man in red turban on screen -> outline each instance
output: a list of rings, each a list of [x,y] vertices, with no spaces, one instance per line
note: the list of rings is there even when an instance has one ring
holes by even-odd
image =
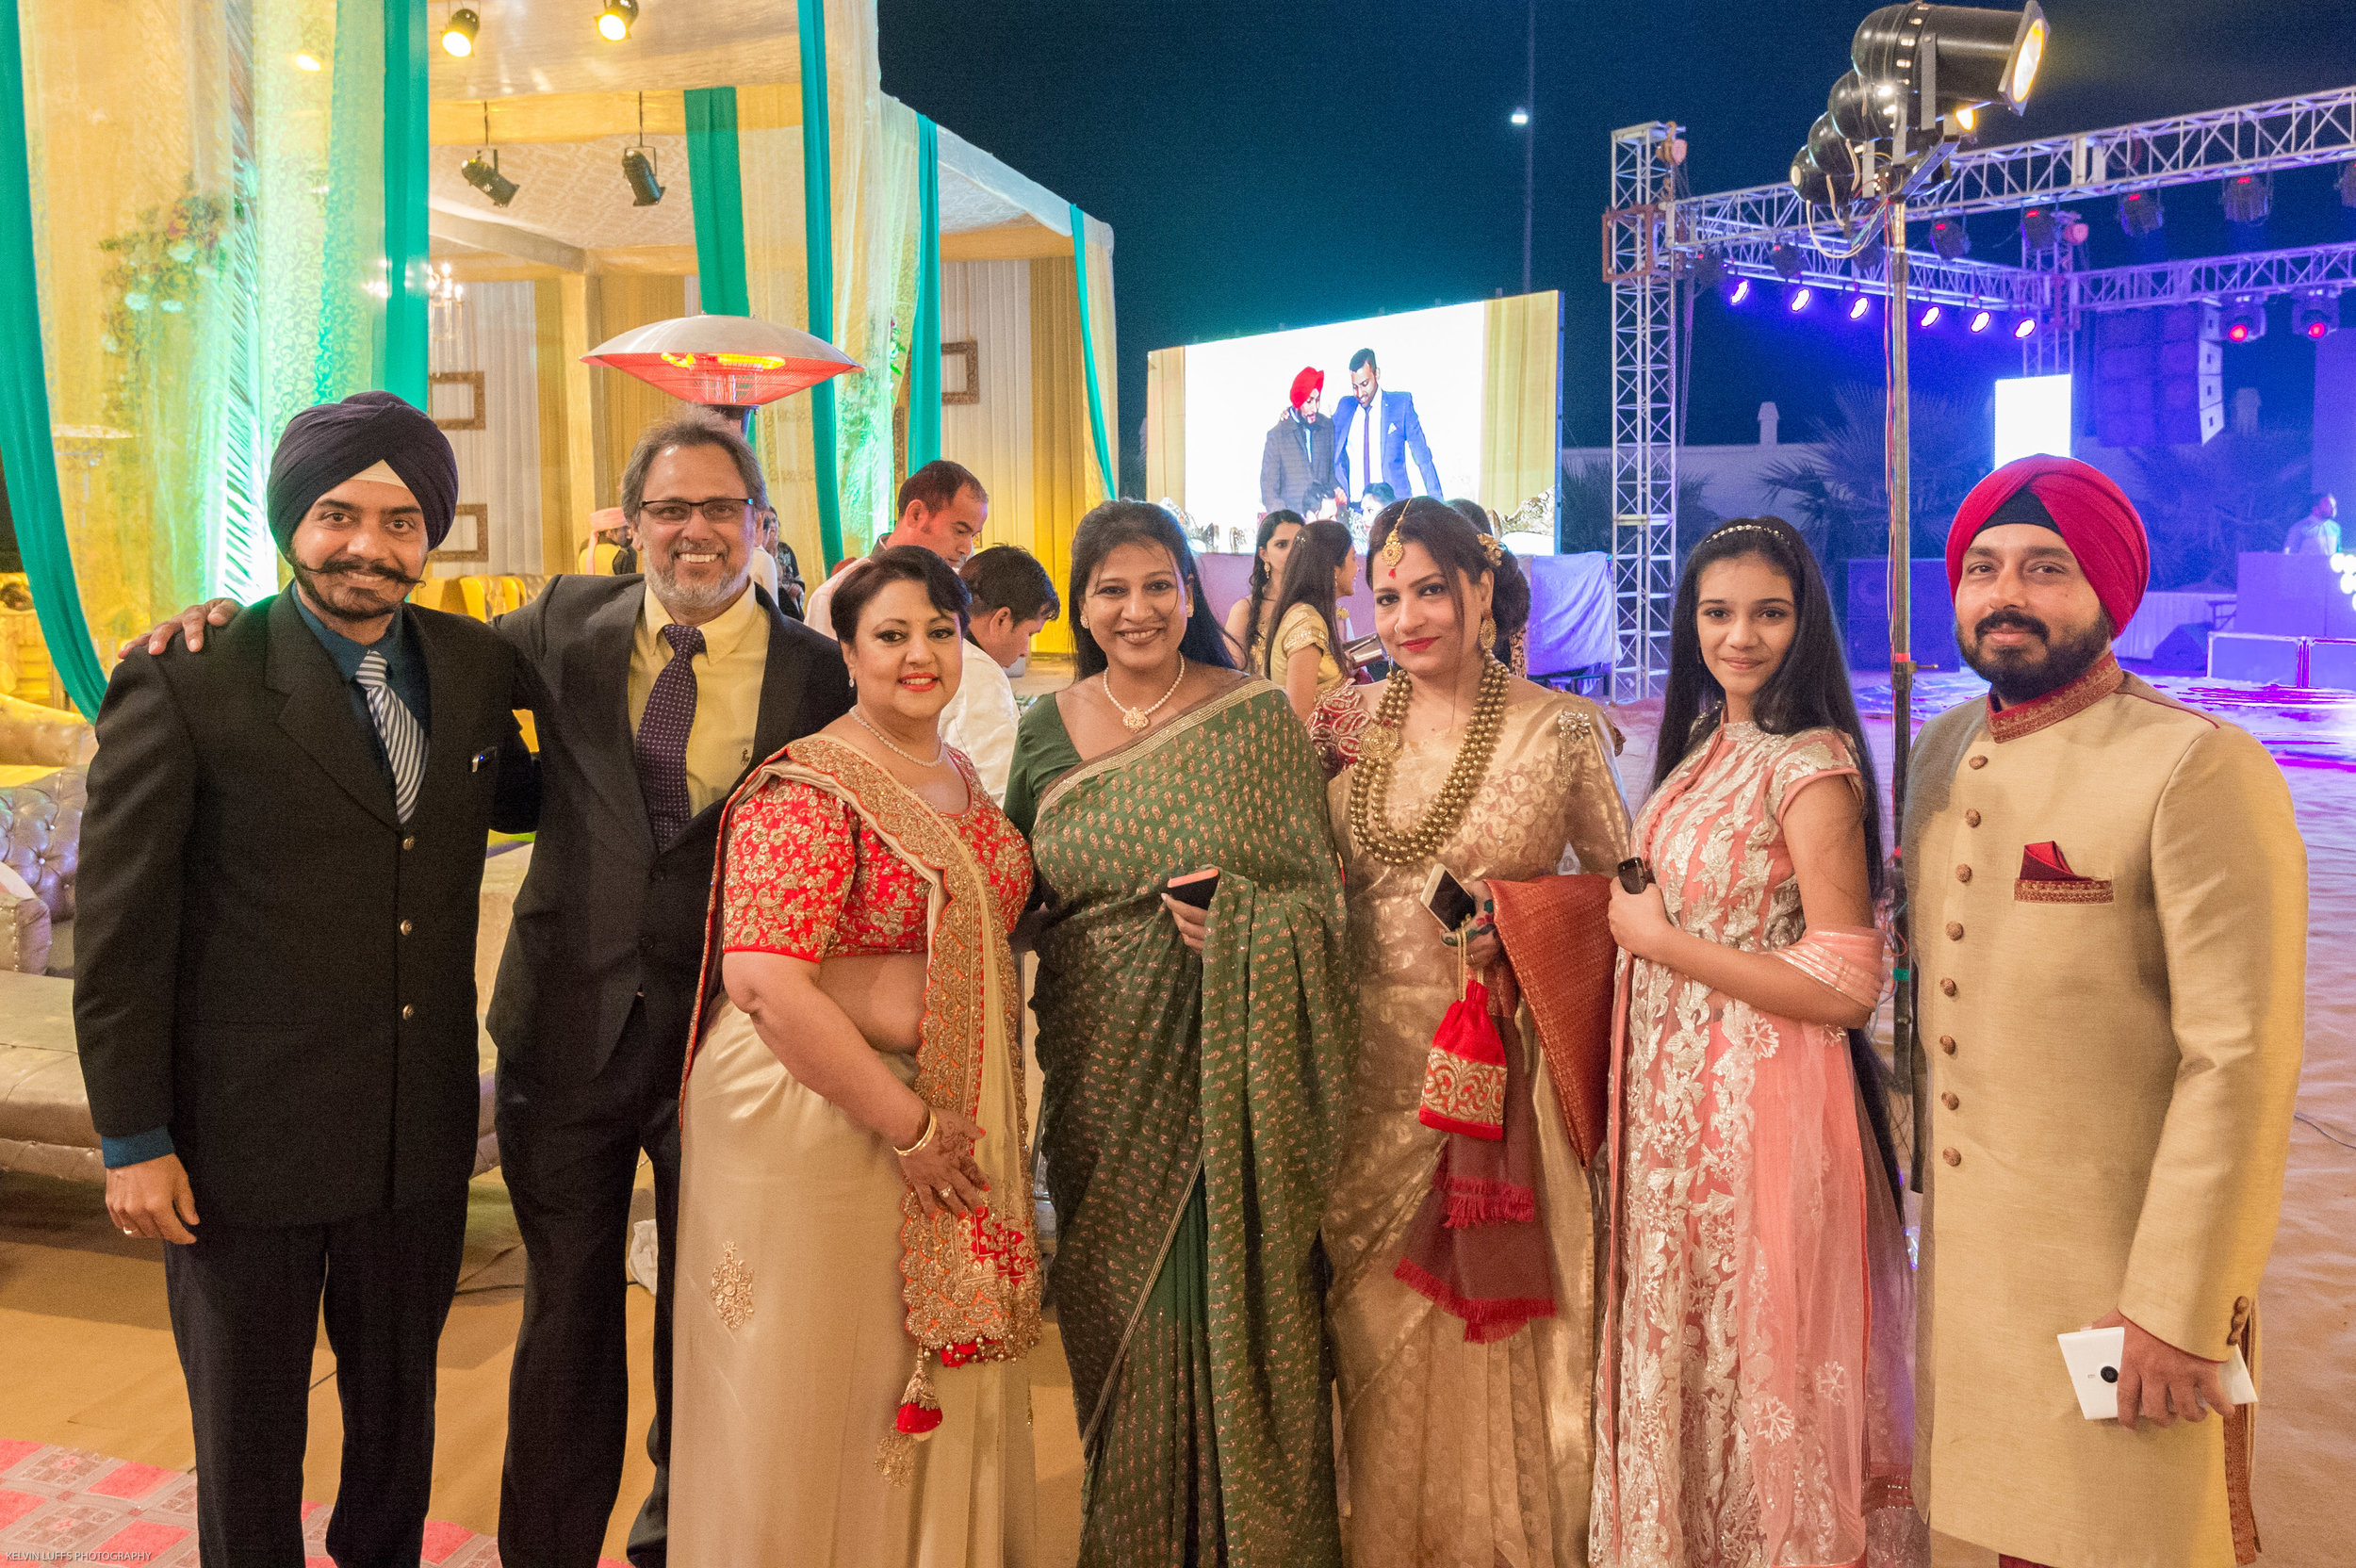
[[[1946,557],[1961,650],[1992,691],[1931,721],[1917,744],[1905,841],[1919,1003],[1913,1075],[1922,1212],[1914,1497],[1932,1527],[2020,1562],[2059,1568],[2221,1568],[2254,1558],[2258,1539],[2249,1502],[2252,1415],[2226,1392],[2255,1343],[2256,1291],[2276,1228],[2303,1035],[2306,861],[2284,779],[2258,742],[2121,670],[2109,647],[2144,596],[2150,553],[2140,518],[2112,481],[2083,462],[2041,455],[2008,464],[1974,487],[1953,523]],[[2087,1418],[2057,1337],[2093,1327],[2122,1331],[2088,1376],[2109,1369],[2117,1419]]]
[[[1261,472],[1261,514],[1282,509],[1297,510],[1304,516],[1314,516],[1328,498],[1341,498],[1333,479],[1334,432],[1333,421],[1319,410],[1325,374],[1312,367],[1298,372],[1291,384],[1288,406],[1266,436]]]

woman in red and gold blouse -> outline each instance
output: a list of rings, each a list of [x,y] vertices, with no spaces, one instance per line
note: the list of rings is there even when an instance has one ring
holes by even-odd
[[[705,1004],[682,1093],[682,1180],[677,1269],[670,1560],[686,1567],[756,1562],[1022,1568],[1033,1560],[1033,1470],[1025,1358],[1039,1336],[1039,1260],[1025,1171],[1016,975],[1006,939],[1032,888],[1029,852],[962,756],[941,742],[937,717],[958,685],[967,594],[954,573],[928,550],[888,549],[841,580],[830,612],[858,698],[846,717],[786,747],[750,776],[728,808],[705,966]]]

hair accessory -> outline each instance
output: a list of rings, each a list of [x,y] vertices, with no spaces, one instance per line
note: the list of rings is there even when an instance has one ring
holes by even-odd
[[[1490,565],[1496,567],[1501,564],[1503,549],[1494,535],[1482,534],[1480,538],[1484,554]]]
[[[1737,521],[1724,526],[1714,531],[1709,537],[1717,537],[1745,531],[1759,532],[1773,537],[1779,537],[1775,531],[1759,523],[1749,521]]]
[[[1386,569],[1395,570],[1403,556],[1404,544],[1403,528],[1395,523],[1377,557]]]

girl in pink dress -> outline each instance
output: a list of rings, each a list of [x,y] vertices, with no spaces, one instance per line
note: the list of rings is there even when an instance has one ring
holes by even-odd
[[[1601,1568],[1829,1568],[1872,1560],[1876,1563],[1925,1560],[1927,1540],[1906,1495],[1911,1418],[1906,1360],[1911,1299],[1877,1065],[1864,1036],[1887,982],[1888,957],[1873,914],[1883,883],[1874,785],[1821,576],[1800,537],[1778,518],[1731,521],[1696,547],[1680,580],[1654,788],[1634,826],[1635,854],[1649,860],[1657,884],[1615,892],[1610,918],[1620,947],[1596,1429],[1591,1560]]]

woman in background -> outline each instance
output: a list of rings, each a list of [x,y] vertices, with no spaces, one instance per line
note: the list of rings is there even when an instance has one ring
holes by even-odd
[[[1543,1055],[1509,1076],[1500,1138],[1489,1143],[1427,1124],[1420,1112],[1435,1032],[1459,994],[1465,965],[1477,975],[1497,956],[1497,937],[1477,925],[1463,956],[1421,902],[1432,867],[1444,866],[1481,903],[1497,882],[1529,882],[1567,869],[1608,874],[1626,854],[1628,820],[1612,764],[1615,735],[1595,703],[1513,678],[1495,658],[1490,612],[1510,556],[1438,501],[1413,499],[1387,507],[1373,523],[1368,562],[1378,630],[1395,671],[1385,682],[1342,689],[1371,717],[1328,800],[1343,856],[1363,1034],[1338,1175],[1322,1233],[1334,1273],[1326,1306],[1339,1379],[1352,1568],[1492,1568],[1498,1562],[1569,1568],[1584,1560],[1589,1499],[1595,1229],[1586,1171],[1568,1140]],[[1474,1268],[1451,1271],[1432,1254],[1432,1209],[1481,1184],[1484,1173],[1511,1186],[1513,1200],[1471,1224],[1447,1223],[1450,1245],[1479,1253]]]
[[[1026,1176],[1017,979],[1006,936],[1031,893],[1029,854],[964,757],[940,741],[937,715],[960,682],[966,590],[930,550],[899,547],[859,564],[831,598],[831,621],[858,695],[849,715],[784,748],[752,775],[728,807],[705,968],[706,1004],[683,1088],[670,1560],[685,1566],[797,1562],[854,1568],[1025,1568],[1033,1562],[1034,1481],[1027,1354],[1039,1333],[1039,1261]]]
[[[1271,596],[1291,546],[1305,524],[1301,514],[1284,508],[1267,513],[1259,524],[1249,594],[1230,608],[1223,627],[1231,666],[1255,670],[1260,663],[1259,652],[1271,629],[1274,605]]]
[[[1074,534],[1070,595],[1079,678],[1025,713],[1009,786],[1008,814],[1030,832],[1045,900],[1034,1004],[1043,1083],[1040,1141],[1058,1220],[1054,1291],[1087,1457],[1080,1562],[1097,1568],[1235,1563],[1324,1568],[1340,1562],[1331,1424],[1313,1251],[1340,1140],[1342,1099],[1356,1032],[1344,956],[1345,915],[1315,754],[1280,692],[1228,667],[1220,629],[1202,601],[1186,536],[1159,506],[1116,499],[1089,512]],[[1207,909],[1169,897],[1170,879],[1215,874]]]
[[[1307,721],[1321,697],[1349,682],[1351,670],[1338,627],[1338,605],[1354,585],[1358,560],[1352,536],[1347,525],[1328,520],[1306,524],[1293,543],[1272,604],[1274,631],[1260,648],[1262,663],[1254,670],[1281,686],[1302,721]]]
[[[1654,788],[1636,823],[1634,854],[1649,859],[1656,884],[1612,893],[1612,929],[1622,950],[1611,1135],[1610,1232],[1598,1370],[1592,1560],[1601,1568],[1735,1568],[1921,1560],[1928,1541],[1909,1503],[1911,1288],[1896,1207],[1894,1162],[1882,1144],[1878,1064],[1864,1037],[1890,968],[1873,912],[1883,883],[1877,796],[1824,581],[1801,537],[1778,518],[1725,524],[1694,547],[1679,582]]]

